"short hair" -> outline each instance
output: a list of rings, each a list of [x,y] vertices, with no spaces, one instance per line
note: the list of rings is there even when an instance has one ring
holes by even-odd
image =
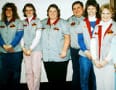
[[[72,5],[72,11],[74,6],[74,5],[79,4],[80,4],[82,8],[84,7],[83,3],[80,1],[75,1]]]
[[[112,7],[111,8],[110,4],[105,4],[101,6],[100,13],[101,11],[101,14],[104,9],[108,9],[111,13],[112,15],[114,12],[114,11]]]
[[[37,16],[36,11],[36,10],[33,4],[29,3],[25,4],[25,5],[23,9],[24,18],[25,16],[26,18],[25,10],[26,12],[26,7],[31,7],[32,8],[34,12],[34,13],[35,18]]]
[[[102,15],[102,11],[105,9],[107,9],[111,12],[112,16],[112,19],[116,20],[115,19],[115,12],[113,7],[111,7],[111,5],[107,3],[108,4],[104,4],[102,5],[100,11]]]
[[[5,4],[2,9],[2,13],[1,17],[2,21],[6,21],[7,20],[6,13],[5,13],[7,9],[7,8],[11,8],[13,13],[13,19],[19,19],[19,16],[17,12],[17,8],[14,3],[9,3],[9,2]]]
[[[100,18],[100,9],[99,5],[96,1],[92,0],[94,1],[89,0],[91,1],[88,0],[86,3],[85,7],[84,16],[87,17],[88,17],[87,8],[90,6],[94,6],[95,7],[97,12],[96,13],[96,18]]]
[[[47,10],[47,16],[49,16],[48,13],[50,9],[51,8],[55,8],[57,10],[58,16],[59,18],[60,16],[60,11],[59,7],[55,4],[51,4],[51,6],[50,4]]]

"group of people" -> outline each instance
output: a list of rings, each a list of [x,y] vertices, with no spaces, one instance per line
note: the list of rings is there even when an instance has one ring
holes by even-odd
[[[73,71],[72,80],[72,90],[114,90],[115,85],[114,76],[116,66],[115,55],[116,49],[115,51],[116,37],[116,22],[113,20],[114,14],[113,8],[108,4],[102,5],[100,8],[99,5],[96,1],[92,0],[86,2],[85,9],[82,1],[75,1],[72,5],[72,9],[73,15],[66,20],[60,17],[60,9],[56,4],[52,4],[48,6],[47,13],[48,18],[41,20],[37,17],[36,10],[33,4],[29,3],[25,4],[23,11],[24,16],[26,20],[20,20],[17,12],[17,8],[14,3],[7,3],[3,6],[0,24],[0,90],[5,90],[9,87],[12,90],[20,90],[20,84],[21,68],[22,60],[24,60],[25,65],[26,77],[27,85],[29,90],[39,90],[40,88],[41,64],[43,60],[45,69],[49,84],[49,89],[52,90],[65,88],[66,79],[67,73],[67,68],[69,60],[72,60],[72,67]]]

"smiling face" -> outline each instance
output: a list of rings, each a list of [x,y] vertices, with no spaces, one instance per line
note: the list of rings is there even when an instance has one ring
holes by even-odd
[[[88,6],[87,10],[88,16],[93,17],[91,16],[96,16],[96,11],[97,13],[96,7],[95,7],[91,5],[89,6]]]
[[[57,8],[51,7],[48,12],[48,17],[51,19],[57,19],[58,17],[58,11],[55,9]]]
[[[101,17],[101,19],[105,22],[109,21],[112,17],[112,14],[109,9],[105,8],[102,10]]]
[[[83,13],[83,7],[79,4],[75,4],[72,9],[73,13],[76,17],[81,17]]]
[[[32,7],[26,7],[25,10],[25,15],[28,17],[32,17],[34,15],[34,11]]]

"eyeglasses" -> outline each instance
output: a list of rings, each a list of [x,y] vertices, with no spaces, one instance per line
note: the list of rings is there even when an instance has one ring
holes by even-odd
[[[25,10],[26,12],[30,11],[28,12],[34,11],[32,9],[30,10]]]
[[[110,15],[112,13],[100,13],[103,15]]]

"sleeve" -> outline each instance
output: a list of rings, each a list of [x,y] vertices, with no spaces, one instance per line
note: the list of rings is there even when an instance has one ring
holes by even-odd
[[[32,42],[32,46],[31,44],[30,49],[32,50],[36,47],[39,42],[41,37],[41,33],[42,25],[40,22],[40,20],[38,20],[37,28],[35,37]]]
[[[3,46],[5,43],[0,34],[0,46]]]
[[[67,22],[68,29],[69,31],[70,36],[71,34],[71,30],[72,30],[69,22]]]
[[[92,38],[90,42],[90,51],[93,59],[96,60],[97,58],[97,45],[96,38]]]
[[[110,51],[105,59],[105,60],[109,62],[111,59],[112,61],[112,58],[111,51]],[[113,62],[116,62],[116,60],[113,60]]]
[[[116,30],[115,26],[116,28],[116,24],[113,24],[112,28],[113,32],[113,36],[111,40],[109,53],[108,54],[105,59],[106,60],[109,62],[109,61],[113,60],[113,63],[116,64]]]
[[[82,33],[78,33],[77,37],[78,43],[79,45],[81,50],[83,51],[87,50],[86,46],[84,42],[83,34]]]
[[[24,47],[24,39],[22,38],[20,43],[22,48]]]
[[[90,42],[90,51],[93,59],[96,60],[97,58],[97,46],[98,48],[97,41],[97,35],[96,37],[95,33],[98,29],[97,26],[96,26],[92,36],[92,38]]]
[[[112,53],[110,53],[113,61],[115,65],[116,63],[116,36],[114,36],[111,43],[111,48],[110,52]]]
[[[17,22],[18,27],[17,25],[17,30],[15,35],[11,43],[12,46],[14,47],[19,44],[20,41],[22,37],[24,32],[23,29],[23,25],[21,21],[20,20],[18,24]]]
[[[62,26],[63,34],[65,34],[69,35],[70,33],[69,29],[69,25],[67,21],[63,20],[62,24],[61,28]]]

